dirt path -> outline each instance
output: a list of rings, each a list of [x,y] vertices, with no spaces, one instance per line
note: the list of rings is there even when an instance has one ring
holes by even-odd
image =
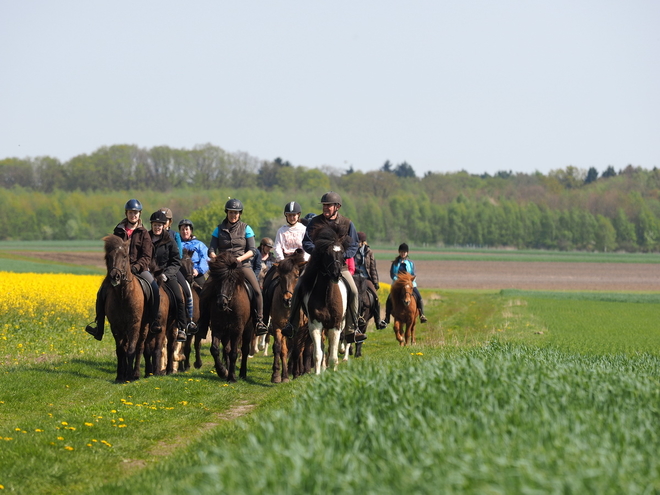
[[[660,291],[660,264],[612,263],[524,262],[492,261],[421,261],[415,261],[419,287],[427,289],[501,289],[510,288],[540,290],[585,290]],[[43,259],[104,268],[103,252],[80,252],[68,253],[46,252],[15,253],[15,254]],[[379,273],[383,282],[390,282],[388,271],[389,263],[380,262]]]

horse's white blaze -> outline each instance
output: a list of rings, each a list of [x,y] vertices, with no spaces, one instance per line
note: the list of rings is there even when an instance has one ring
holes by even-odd
[[[333,247],[333,251],[336,252],[337,252],[341,251],[341,247],[337,245],[334,245]]]

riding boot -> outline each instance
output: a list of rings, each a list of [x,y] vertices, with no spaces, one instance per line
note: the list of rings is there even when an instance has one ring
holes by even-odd
[[[390,295],[388,295],[388,297],[386,301],[386,315],[384,320],[383,321],[387,326],[390,322],[390,317],[392,310],[392,304]]]
[[[374,303],[372,313],[376,326],[376,328],[380,330],[385,328],[388,324],[380,318],[380,305],[379,300],[377,294],[372,293],[374,296]]]
[[[106,292],[105,285],[102,284],[98,292],[95,305],[96,307],[96,316],[95,320],[96,326],[90,325],[92,324],[86,326],[85,331],[93,336],[96,340],[101,341],[104,333],[105,313],[105,294]]]
[[[421,323],[425,323],[427,322],[427,318],[424,314],[423,301],[421,295],[421,294],[417,288],[418,287],[414,287],[413,289],[413,293],[415,296],[419,314],[420,320]]]
[[[162,327],[160,321],[160,290],[155,279],[151,283],[153,299],[152,300],[149,312],[148,322],[150,325],[150,329],[151,333],[157,334],[162,331]]]

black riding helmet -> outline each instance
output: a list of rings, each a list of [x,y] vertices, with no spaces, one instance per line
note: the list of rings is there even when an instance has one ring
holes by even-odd
[[[125,211],[132,210],[139,211],[141,212],[143,208],[140,202],[136,199],[130,199],[125,205]]]
[[[324,194],[321,199],[321,204],[337,204],[340,206],[342,205],[342,201],[340,195],[335,192],[331,191]]]
[[[188,225],[186,226],[190,226],[192,232],[194,230],[194,226],[193,222],[188,219],[182,219],[179,223],[178,225],[179,229],[183,226]]]
[[[302,210],[300,204],[294,201],[291,201],[286,204],[284,208],[284,214],[300,214]]]
[[[233,198],[227,201],[225,205],[225,214],[229,211],[235,211],[242,212],[243,210],[243,205],[241,201],[237,199]]]
[[[158,210],[151,215],[150,220],[151,223],[161,223],[164,225],[166,224],[168,220],[166,215],[163,211],[159,210]]]

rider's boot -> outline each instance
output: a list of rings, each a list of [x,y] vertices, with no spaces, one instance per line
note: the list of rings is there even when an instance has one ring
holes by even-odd
[[[424,314],[424,313],[420,311],[420,321],[421,323],[425,323],[427,322],[427,318]]]
[[[268,332],[268,328],[264,323],[262,318],[256,317],[255,328],[255,334],[258,336],[266,335]]]
[[[103,284],[97,293],[96,306],[96,317],[94,322],[85,326],[85,331],[94,337],[96,340],[101,341],[104,333],[105,313],[105,289]]]
[[[154,279],[151,283],[153,300],[152,299],[148,315],[149,315],[147,320],[150,326],[150,332],[154,334],[158,334],[162,331],[162,327],[160,321],[161,317],[160,310],[160,289],[157,283]]]
[[[372,313],[375,322],[376,328],[380,330],[384,329],[387,325],[386,321],[380,319],[380,305],[377,294],[374,294],[375,298],[374,301],[374,305]]]

